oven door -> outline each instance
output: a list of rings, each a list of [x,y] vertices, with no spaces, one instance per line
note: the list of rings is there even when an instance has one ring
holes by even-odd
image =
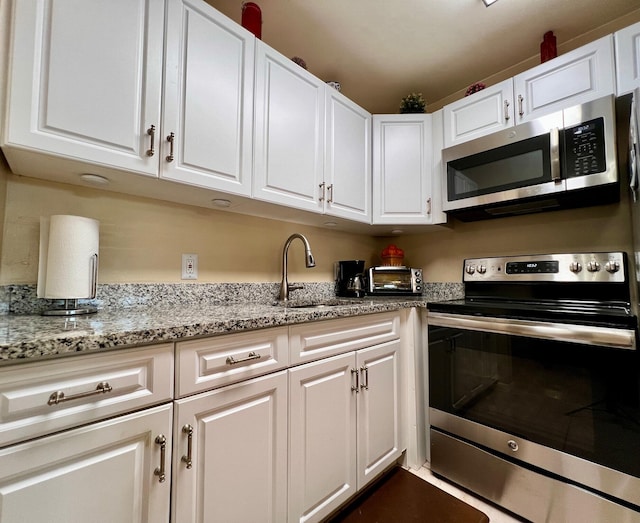
[[[429,312],[429,398],[431,426],[500,453],[508,459],[519,460],[640,507],[640,363],[638,351],[592,344],[588,336],[583,341],[559,341],[550,335],[545,338],[511,334],[503,326],[500,333],[481,330],[478,324],[465,323],[478,318],[460,315],[457,323],[453,316]],[[614,332],[614,344],[619,343],[619,333]]]
[[[443,160],[446,166],[446,192],[443,208],[445,212],[548,195],[565,191],[567,186],[561,176],[559,129],[563,127],[563,116],[561,112],[527,123],[443,150]]]

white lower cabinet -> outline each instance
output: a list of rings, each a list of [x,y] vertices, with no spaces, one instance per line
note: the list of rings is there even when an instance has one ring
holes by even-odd
[[[399,458],[402,452],[399,436],[399,339],[376,346],[302,365],[289,371],[290,402],[289,433],[289,523],[320,521],[347,500],[367,483]]]
[[[112,523],[116,522],[139,523],[169,522],[171,429],[172,425],[172,404],[152,408],[8,447],[0,450],[0,523]],[[164,467],[165,480],[161,482],[160,471]]]
[[[286,370],[186,398],[175,402],[172,522],[212,522],[236,523],[281,522],[286,520],[287,452],[287,379]]]

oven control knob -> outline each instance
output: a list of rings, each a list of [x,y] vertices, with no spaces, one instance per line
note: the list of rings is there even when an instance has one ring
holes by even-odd
[[[486,270],[486,266],[482,265],[479,265],[477,269],[479,274],[485,274],[487,269]]]
[[[599,263],[597,261],[593,260],[591,261],[589,261],[587,265],[587,270],[590,272],[598,272],[600,269],[601,268]]]
[[[582,266],[579,262],[575,261],[573,262],[571,262],[569,267],[570,271],[574,273],[578,273],[581,272],[582,268]]]
[[[508,447],[513,451],[515,452],[518,451],[519,447],[518,443],[516,441],[512,440],[508,440],[507,443]]]
[[[466,272],[471,275],[475,273],[475,266],[471,265],[467,266],[466,267]]]
[[[619,262],[614,260],[611,260],[606,263],[605,268],[607,272],[611,273],[615,273],[619,271],[620,270],[620,266]]]

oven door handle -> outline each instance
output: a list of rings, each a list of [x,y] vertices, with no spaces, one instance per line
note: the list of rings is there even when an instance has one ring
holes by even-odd
[[[477,316],[470,316],[446,313],[428,312],[428,325],[430,325],[528,337],[623,349],[636,350],[636,339],[635,330],[571,324]]]

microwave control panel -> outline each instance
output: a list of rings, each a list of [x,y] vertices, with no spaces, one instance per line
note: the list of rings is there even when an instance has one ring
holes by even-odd
[[[603,172],[607,169],[605,150],[604,118],[600,117],[576,126],[564,129],[564,156],[566,177],[576,177]]]

